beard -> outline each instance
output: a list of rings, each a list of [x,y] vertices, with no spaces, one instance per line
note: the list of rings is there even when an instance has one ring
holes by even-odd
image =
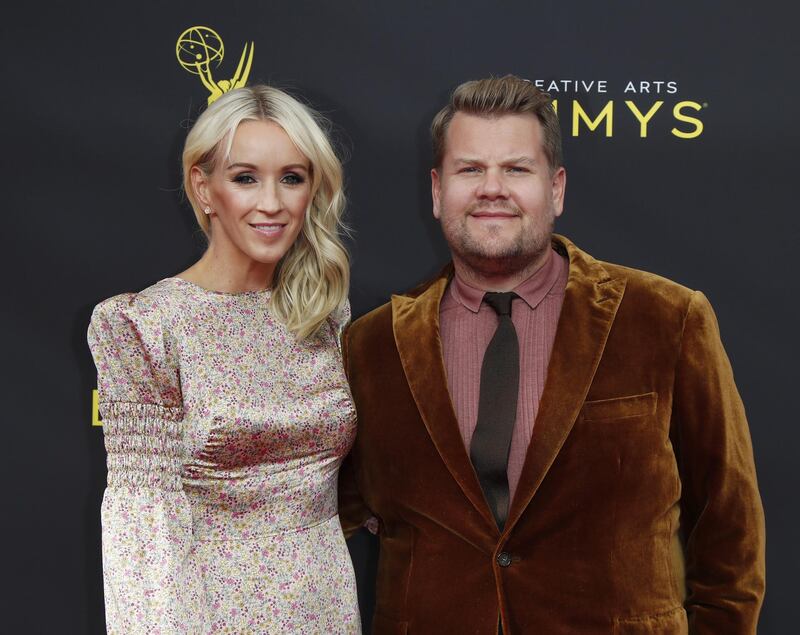
[[[503,230],[499,227],[489,227],[486,235],[479,237],[470,232],[467,224],[469,216],[479,206],[475,204],[462,215],[446,224],[442,223],[443,232],[454,258],[460,260],[466,267],[483,276],[507,276],[516,274],[532,266],[550,248],[554,225],[555,213],[550,209],[541,217],[532,219],[532,226],[522,227],[514,236],[503,236]],[[516,206],[506,204],[505,209],[523,219],[523,216]],[[494,208],[499,208],[495,203]]]

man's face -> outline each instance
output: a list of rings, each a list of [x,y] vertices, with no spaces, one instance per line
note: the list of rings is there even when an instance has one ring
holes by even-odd
[[[431,172],[434,216],[440,220],[445,238],[457,263],[480,275],[511,275],[530,268],[534,270],[549,248],[554,219],[562,213],[566,177],[563,166],[552,172],[543,149],[543,134],[540,123],[533,114],[513,114],[496,117],[484,117],[458,112],[452,119],[446,135],[445,151],[441,166]]]

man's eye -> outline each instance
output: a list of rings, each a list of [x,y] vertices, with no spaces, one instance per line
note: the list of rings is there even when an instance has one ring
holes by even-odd
[[[528,169],[524,167],[514,166],[508,167],[508,171],[514,173],[527,173]]]
[[[305,182],[305,178],[302,176],[294,172],[290,172],[284,176],[281,180],[282,183],[290,185],[297,185],[301,184]]]
[[[234,177],[234,182],[241,184],[251,184],[256,182],[252,175],[244,173],[246,174],[240,174]]]
[[[467,166],[467,167],[460,168],[459,173],[464,173],[468,174],[473,173],[477,173],[480,169],[474,166]]]

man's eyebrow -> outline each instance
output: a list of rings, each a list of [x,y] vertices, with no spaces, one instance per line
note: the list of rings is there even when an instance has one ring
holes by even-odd
[[[508,165],[513,164],[536,165],[536,161],[532,158],[527,156],[521,156],[517,157],[513,157],[502,162],[504,164]]]
[[[527,165],[536,165],[536,160],[531,157],[526,156],[510,157],[502,161],[502,165],[520,164]],[[460,164],[474,165],[483,163],[481,160],[467,157],[455,159],[455,163]]]

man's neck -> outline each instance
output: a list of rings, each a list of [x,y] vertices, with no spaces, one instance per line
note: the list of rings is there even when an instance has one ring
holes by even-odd
[[[532,260],[528,266],[513,271],[484,269],[480,270],[468,266],[454,255],[453,261],[456,274],[463,282],[473,287],[484,291],[499,292],[506,292],[514,289],[544,267],[552,256],[552,249],[548,247],[544,252]]]

